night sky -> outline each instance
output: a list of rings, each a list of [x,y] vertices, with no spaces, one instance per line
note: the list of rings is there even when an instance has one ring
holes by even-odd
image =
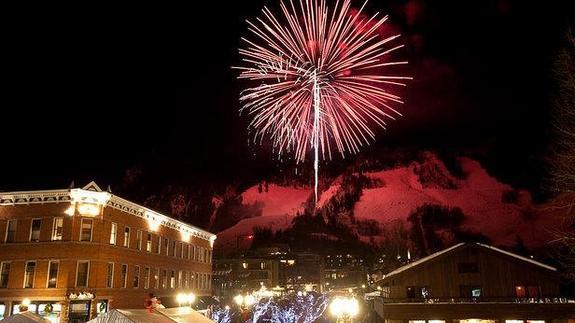
[[[106,185],[119,185],[127,169],[143,165],[165,180],[240,181],[245,178],[271,175],[280,168],[264,149],[247,146],[246,118],[238,115],[238,96],[243,84],[236,80],[237,73],[229,67],[238,63],[239,37],[246,34],[245,19],[257,15],[264,3],[274,7],[278,1],[205,1],[184,7],[143,6],[11,8],[3,13],[9,19],[3,34],[2,107],[0,134],[2,138],[0,190],[64,188],[74,179],[78,186],[94,179]],[[424,1],[371,0],[367,10],[387,12],[408,47],[402,54],[411,62],[405,73],[415,78],[406,94],[405,117],[391,124],[371,149],[386,147],[412,147],[416,149],[441,149],[463,152],[482,152],[491,172],[518,186],[533,188],[541,182],[550,145],[550,121],[553,59],[570,20],[567,1],[514,1],[510,0]]]

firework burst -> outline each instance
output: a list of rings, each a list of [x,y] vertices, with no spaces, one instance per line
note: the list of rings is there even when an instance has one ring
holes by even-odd
[[[387,16],[381,18],[378,13],[370,17],[364,16],[363,10],[367,2],[357,11],[351,11],[351,0],[337,1],[331,10],[324,0],[299,0],[298,6],[292,0],[288,3],[281,2],[282,18],[278,18],[267,8],[262,9],[262,16],[254,22],[247,21],[254,39],[242,38],[246,46],[239,50],[244,66],[234,67],[241,71],[239,78],[250,80],[258,84],[243,91],[240,97],[242,108],[252,119],[249,126],[256,142],[270,138],[279,155],[292,154],[297,162],[304,161],[308,153],[312,151],[314,161],[316,202],[317,198],[317,176],[320,159],[331,159],[335,151],[342,156],[357,153],[363,145],[371,143],[375,138],[377,128],[385,128],[387,121],[402,114],[393,107],[403,101],[393,91],[395,86],[403,86],[408,77],[385,74],[386,67],[408,63],[404,61],[391,61],[390,54],[404,45],[392,45],[399,35],[380,37],[379,30],[387,20]]]

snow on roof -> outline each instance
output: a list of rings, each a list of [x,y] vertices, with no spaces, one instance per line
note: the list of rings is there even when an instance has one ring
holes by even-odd
[[[419,265],[430,260],[438,257],[450,251],[458,248],[466,244],[464,243],[460,243],[451,247],[435,253],[420,259],[403,266],[396,269],[385,275],[384,274],[384,278],[390,277],[390,276],[398,274],[404,271]]]
[[[383,279],[393,276],[417,266],[421,264],[436,258],[452,251],[466,245],[471,245],[471,243],[460,243],[453,246],[420,259],[404,266],[398,268],[385,275],[384,275]],[[552,271],[557,271],[557,269],[551,266],[542,263],[510,252],[491,246],[479,243],[472,243],[475,245],[521,260]]]
[[[515,258],[544,268],[553,271],[557,271],[557,268],[547,265],[529,258],[524,257],[492,246],[487,245],[479,243],[475,243],[478,245],[504,254]]]

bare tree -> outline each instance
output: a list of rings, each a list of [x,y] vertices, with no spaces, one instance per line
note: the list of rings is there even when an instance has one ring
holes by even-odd
[[[562,228],[556,232],[553,242],[559,255],[559,260],[563,263],[565,272],[575,279],[575,36],[570,28],[567,34],[565,44],[558,54],[555,64],[554,73],[556,77],[556,90],[554,103],[555,151],[551,169],[552,189],[558,193],[553,205],[560,214],[564,215]]]

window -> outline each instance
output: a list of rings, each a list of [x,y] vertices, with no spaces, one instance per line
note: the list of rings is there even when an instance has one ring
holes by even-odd
[[[473,287],[471,290],[471,296],[474,297],[481,297],[482,295],[482,291],[480,287]]]
[[[169,254],[169,239],[166,238],[164,241],[164,245],[165,255],[168,256]]]
[[[477,286],[461,285],[460,288],[460,293],[461,297],[468,298],[473,298],[480,297],[482,296],[482,292],[481,287]]]
[[[178,272],[178,288],[182,288],[183,286],[183,272],[184,271],[180,270]]]
[[[466,262],[462,263],[458,263],[458,272],[461,273],[476,273],[479,271],[478,264],[475,262]]]
[[[137,232],[137,238],[136,236],[137,244],[137,248],[138,250],[142,250],[142,232],[143,231],[139,230]]]
[[[7,288],[8,286],[10,271],[11,263],[9,262],[2,262],[0,266],[0,288]]]
[[[89,266],[89,261],[78,261],[77,265],[76,280],[76,287],[86,287],[88,286]]]
[[[162,237],[158,236],[158,240],[156,253],[158,254],[162,254],[161,253]]]
[[[126,288],[127,286],[127,280],[128,266],[127,264],[123,264],[122,267],[121,276],[121,280],[122,288]]]
[[[124,231],[124,241],[123,245],[124,247],[129,248],[130,240],[130,228],[128,227],[126,227]]]
[[[173,270],[171,270],[170,281],[170,288],[175,288],[175,271]]]
[[[408,286],[406,290],[406,297],[409,298],[416,298],[416,288],[413,286]]]
[[[163,269],[165,270],[162,270],[162,288],[165,289],[167,288],[167,270]]]
[[[389,298],[390,296],[390,286],[386,285],[383,285],[380,292],[381,297],[385,298]]]
[[[116,245],[117,241],[117,223],[113,223],[111,224],[110,239],[110,244],[112,245]]]
[[[7,225],[7,229],[6,233],[5,242],[11,243],[9,242],[15,242],[17,226],[17,220],[8,220]]]
[[[49,264],[48,273],[47,288],[56,288],[57,286],[57,282],[59,267],[59,262],[57,261],[50,261]]]
[[[61,217],[56,217],[58,218],[54,218],[53,222],[52,237],[52,241],[58,241],[62,240],[63,234],[63,220],[65,220]]]
[[[266,266],[265,262],[261,262],[260,264],[260,268],[263,269],[267,268],[266,267]]]
[[[526,296],[527,292],[525,286],[517,286],[516,285],[515,290],[516,297],[521,298],[527,297]]]
[[[184,286],[185,288],[189,288],[189,278],[190,272],[186,271],[184,274]]]
[[[182,258],[183,260],[185,253],[185,251],[184,246],[187,250],[187,244],[183,243],[182,243],[181,247],[181,251],[180,258]]]
[[[39,242],[40,240],[40,233],[42,221],[42,219],[32,219],[30,233],[29,241],[34,242]]]
[[[147,252],[151,252],[152,250],[152,234],[150,233],[148,233],[147,236],[146,246],[146,250]]]
[[[89,219],[82,219],[81,226],[80,242],[81,241],[91,241],[92,239],[92,230],[93,220]]]
[[[109,288],[113,288],[114,269],[114,263],[108,263],[107,266],[107,270],[106,287]]]
[[[145,267],[144,270],[143,281],[144,279],[144,289],[148,289],[150,284],[150,269],[149,267]]]
[[[176,257],[176,241],[173,241],[172,244],[172,251],[171,253],[173,257]]]
[[[34,283],[34,279],[36,266],[36,262],[34,261],[27,261],[25,265],[24,284],[24,288],[33,288]]]
[[[536,298],[541,297],[540,288],[540,286],[529,286],[528,285],[527,290],[529,297],[534,298]]]
[[[133,285],[134,288],[139,288],[140,282],[140,266],[137,266],[137,264],[134,268]]]
[[[160,270],[158,267],[156,270],[156,273],[154,277],[155,283],[155,289],[159,289],[160,277]]]

